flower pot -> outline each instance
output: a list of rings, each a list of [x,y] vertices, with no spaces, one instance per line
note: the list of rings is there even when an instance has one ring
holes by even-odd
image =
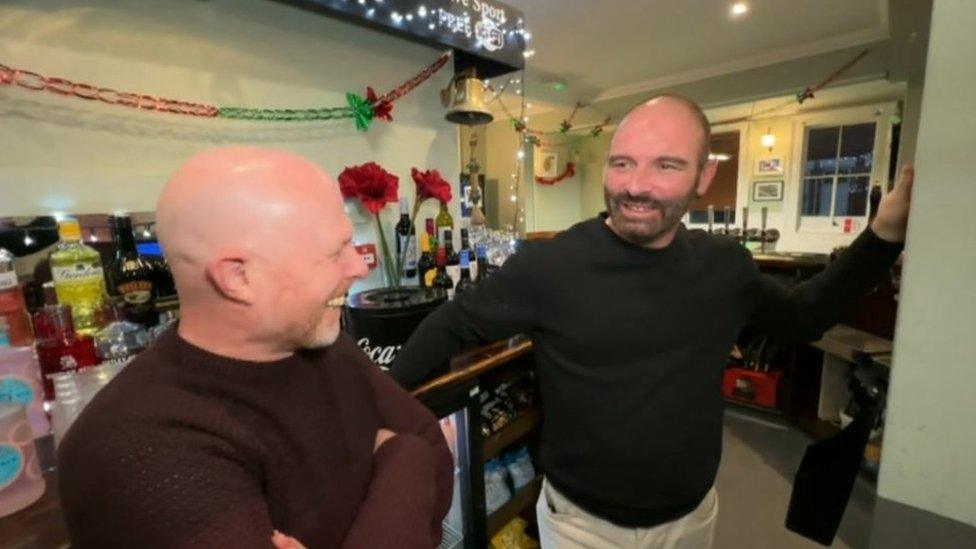
[[[349,296],[343,315],[343,326],[345,331],[350,334],[369,357],[383,369],[387,370],[393,362],[400,349],[423,319],[432,311],[446,301],[446,293],[441,290],[428,290],[416,287],[404,288],[378,288],[357,293]]]

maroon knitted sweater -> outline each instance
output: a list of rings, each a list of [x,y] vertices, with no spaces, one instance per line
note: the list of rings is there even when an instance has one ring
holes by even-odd
[[[435,417],[374,365],[346,334],[326,349],[299,352],[284,360],[256,364],[223,357],[192,346],[171,329],[98,394],[70,429],[59,449],[60,492],[74,548],[143,547],[270,547],[273,528],[294,537],[310,548],[429,548],[439,544],[442,520],[450,505],[454,463]],[[399,433],[373,453],[375,434],[382,426]]]

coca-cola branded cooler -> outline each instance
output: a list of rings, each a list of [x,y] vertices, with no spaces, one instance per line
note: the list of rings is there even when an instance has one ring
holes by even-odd
[[[446,300],[446,294],[439,290],[428,290],[416,287],[410,288],[381,288],[360,292],[349,296],[343,315],[343,329],[352,336],[367,355],[385,371],[389,368],[400,349],[423,319]]]
[[[429,290],[413,287],[409,288],[382,288],[364,291],[350,296],[343,313],[343,327],[357,342],[367,355],[384,370],[389,368],[400,349],[423,319],[431,312],[447,300],[444,290]],[[431,410],[440,417],[440,423],[455,460],[454,495],[451,508],[443,523],[443,538],[440,548],[473,547],[473,538],[465,538],[463,534],[466,514],[471,513],[462,506],[461,485],[461,469],[459,459],[459,448],[468,446],[465,411],[461,408],[459,412],[454,409]]]

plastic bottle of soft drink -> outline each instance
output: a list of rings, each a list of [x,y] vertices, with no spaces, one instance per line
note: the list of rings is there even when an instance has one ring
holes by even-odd
[[[33,333],[29,314],[27,310],[22,290],[19,284],[14,264],[14,255],[0,247],[0,318],[7,323],[7,334],[10,346],[29,346],[33,344]]]

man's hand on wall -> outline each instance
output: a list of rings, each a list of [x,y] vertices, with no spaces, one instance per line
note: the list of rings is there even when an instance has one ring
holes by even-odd
[[[879,205],[877,214],[871,224],[872,229],[878,237],[890,242],[904,242],[905,239],[914,178],[914,168],[910,165],[902,165],[898,180],[894,188],[882,197]]]

